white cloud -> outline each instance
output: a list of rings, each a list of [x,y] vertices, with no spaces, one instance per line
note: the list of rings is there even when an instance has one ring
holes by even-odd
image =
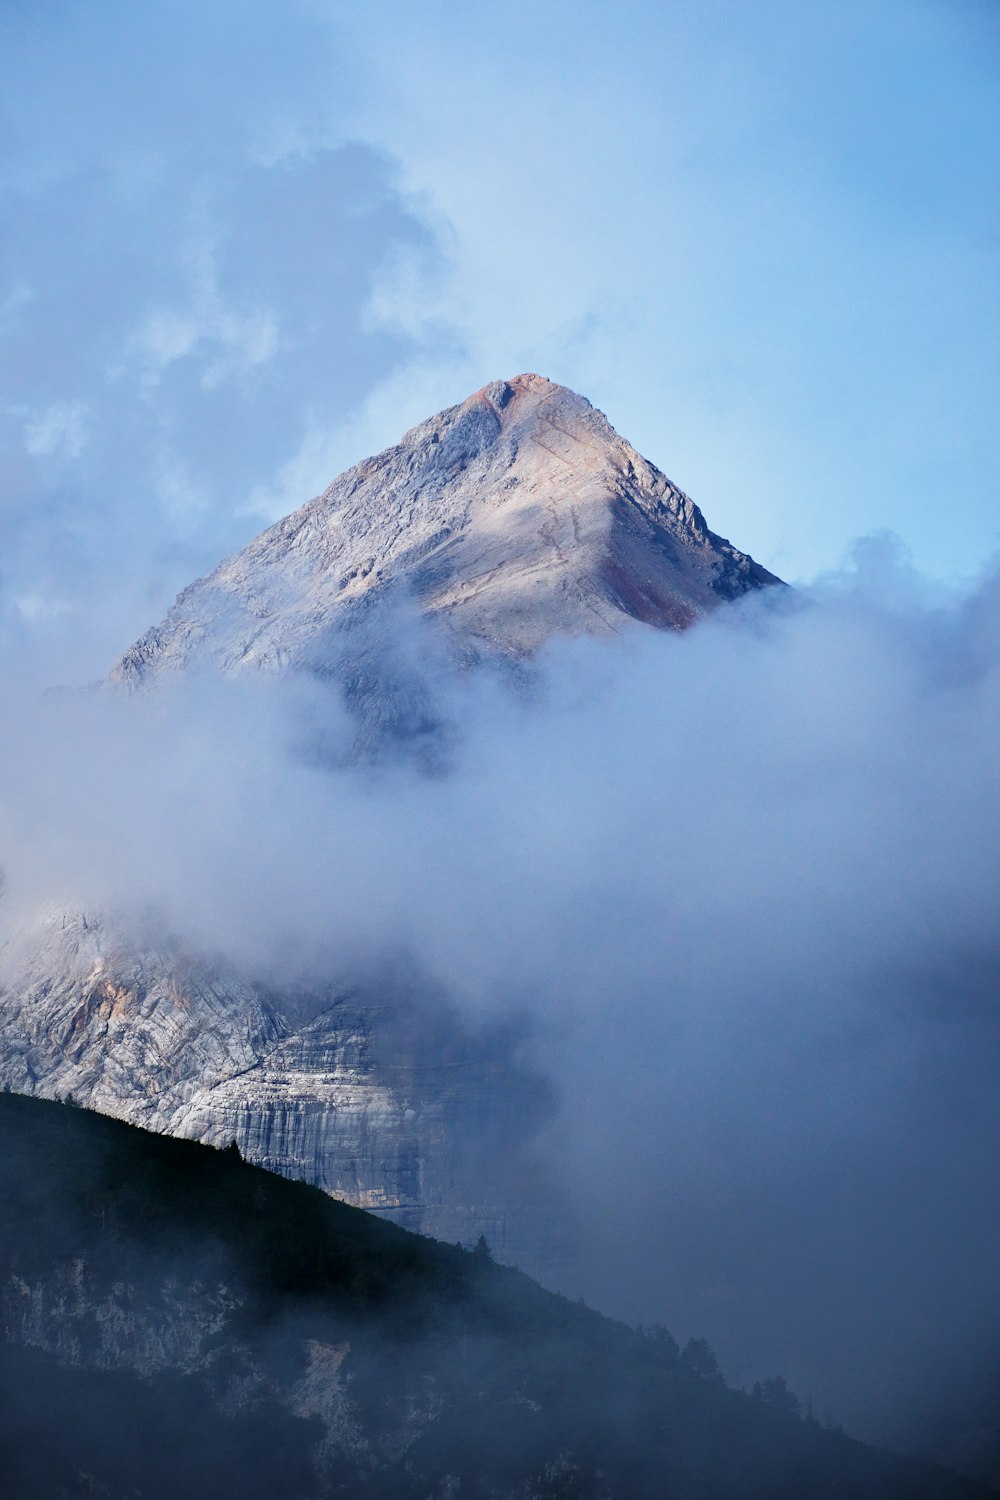
[[[160,309],[149,314],[135,336],[135,347],[149,359],[157,373],[172,363],[189,355],[204,335],[204,331],[198,320],[192,314]]]
[[[175,308],[160,307],[147,314],[131,342],[145,364],[143,379],[147,390],[155,389],[163,373],[179,360],[197,357],[200,361],[200,387],[208,391],[274,359],[280,350],[279,319],[275,310],[260,306],[243,307],[226,299],[219,285],[216,254],[211,245],[203,243],[196,251],[183,257],[188,280],[187,297]]]
[[[180,532],[190,529],[210,506],[212,496],[207,487],[197,481],[178,455],[168,452],[161,455],[155,470],[155,490],[165,512]]]
[[[64,600],[47,596],[37,592],[32,592],[15,597],[13,601],[14,607],[23,618],[30,623],[54,621],[70,612],[71,606]]]
[[[393,656],[428,667],[431,692],[457,725],[452,774],[422,778],[408,764],[326,771],[289,749],[316,735],[343,743],[343,704],[314,679],[186,677],[145,696],[11,694],[16,708],[0,721],[0,821],[10,902],[64,896],[97,909],[155,909],[196,950],[220,953],[259,976],[311,965],[331,984],[378,972],[390,954],[476,1017],[529,1017],[531,1066],[545,1069],[562,1104],[547,1147],[580,1211],[578,1237],[592,1301],[713,1338],[736,1379],[750,1363],[784,1369],[848,1421],[874,1420],[881,1401],[918,1403],[951,1349],[971,1359],[1000,1319],[991,1244],[998,1217],[992,1163],[1000,1146],[995,1064],[998,1031],[996,901],[1000,856],[990,816],[998,796],[1000,582],[995,577],[969,598],[928,600],[883,545],[861,548],[853,576],[825,588],[809,608],[724,610],[680,637],[640,629],[614,642],[571,642],[550,653],[530,697],[440,672],[433,637],[403,613],[390,617]]]
[[[75,459],[79,457],[87,441],[88,433],[89,404],[81,399],[53,403],[27,421],[23,429],[25,449],[34,457]]]

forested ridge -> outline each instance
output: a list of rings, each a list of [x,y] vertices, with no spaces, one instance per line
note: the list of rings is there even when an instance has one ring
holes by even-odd
[[[24,1497],[102,1496],[155,1500],[233,1492],[248,1497],[478,1497],[612,1497],[616,1500],[800,1500],[804,1497],[973,1497],[988,1492],[948,1471],[877,1451],[805,1416],[779,1376],[748,1393],[728,1389],[706,1342],[694,1339],[680,1350],[666,1329],[634,1330],[544,1289],[516,1270],[495,1264],[485,1241],[470,1250],[421,1237],[243,1161],[238,1153],[153,1134],[68,1104],[0,1095],[0,1265],[4,1343],[0,1355],[0,1489]]]

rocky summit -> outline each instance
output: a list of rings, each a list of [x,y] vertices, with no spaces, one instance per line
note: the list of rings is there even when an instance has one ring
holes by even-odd
[[[385,643],[400,603],[423,616],[448,661],[466,671],[479,662],[522,663],[553,638],[647,626],[682,630],[719,603],[779,581],[708,528],[696,505],[629,445],[584,398],[535,374],[494,383],[408,432],[398,445],[351,468],[316,498],[184,590],[164,620],[126,651],[111,673],[117,687],[140,692],[187,670],[310,672],[332,677],[360,722],[358,754],[390,729],[395,739],[417,733],[427,720],[417,677],[386,668]],[[165,932],[137,929],[135,915],[71,911],[52,908],[0,945],[0,1086],[26,1093],[65,1097],[160,1131],[223,1144],[235,1139],[245,1157],[441,1238],[471,1240],[484,1230],[499,1255],[549,1277],[562,1256],[550,1201],[526,1150],[547,1107],[545,1088],[525,1068],[517,1034],[500,1029],[468,1031],[448,1011],[387,984],[358,993],[334,974],[305,992],[300,983],[236,974]],[[369,624],[388,620],[374,654]]]
[[[493,384],[409,431],[398,445],[347,470],[321,495],[272,527],[183,592],[165,619],[126,651],[114,669],[114,679],[132,686],[201,660],[230,672],[314,665],[326,649],[331,631],[393,589],[405,591],[423,614],[439,624],[460,661],[498,653],[523,658],[553,636],[611,632],[631,621],[681,630],[720,602],[780,581],[707,527],[699,508],[616,432],[588,400],[536,374],[525,374]]]

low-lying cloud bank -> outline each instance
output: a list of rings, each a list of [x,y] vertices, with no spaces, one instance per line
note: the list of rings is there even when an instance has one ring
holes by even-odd
[[[857,1429],[904,1439],[980,1399],[1000,1328],[995,1266],[1000,1109],[996,1100],[1000,737],[1000,576],[959,598],[929,598],[883,546],[867,544],[854,571],[792,606],[762,599],[727,609],[680,638],[648,632],[552,647],[527,691],[496,674],[453,679],[439,668],[431,689],[456,728],[450,771],[426,776],[406,761],[335,769],[302,746],[347,747],[352,725],[327,684],[199,679],[128,699],[105,691],[39,696],[31,685],[8,683],[12,711],[0,730],[0,821],[9,923],[46,900],[157,914],[175,933],[252,971],[356,973],[400,954],[476,1018],[517,1011],[532,1018],[533,1058],[553,1079],[561,1103],[544,1148],[574,1201],[586,1295],[607,1309],[712,1337],[733,1380],[781,1368],[800,1392]]]

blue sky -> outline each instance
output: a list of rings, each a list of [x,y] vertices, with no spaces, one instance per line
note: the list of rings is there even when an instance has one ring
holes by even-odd
[[[980,573],[1000,549],[996,496],[997,282],[1000,18],[979,0],[645,3],[368,4],[294,3],[8,4],[0,4],[0,338],[0,639],[8,650],[45,645],[70,674],[97,674],[197,573],[424,416],[495,377],[533,368],[585,392],[627,437],[699,501],[711,525],[788,579],[806,579],[839,566],[857,536],[893,530],[928,576],[951,584]]]

